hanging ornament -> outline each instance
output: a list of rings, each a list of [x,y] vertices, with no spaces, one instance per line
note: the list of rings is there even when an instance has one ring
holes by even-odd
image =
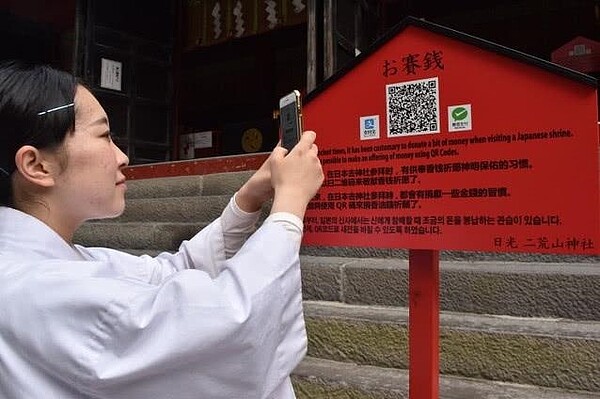
[[[238,38],[242,36],[245,32],[244,22],[244,17],[242,3],[240,0],[238,0],[235,5],[233,10],[234,20],[234,37]]]
[[[276,1],[270,0],[265,0],[266,9],[265,9],[268,15],[267,14],[268,27],[269,29],[273,29],[277,26],[278,22],[277,13],[276,7],[277,5]]]
[[[306,7],[305,2],[304,0],[293,0],[292,3],[292,4],[294,8],[294,13],[298,14],[302,12]]]
[[[216,39],[220,38],[221,34],[222,34],[221,19],[221,7],[220,2],[216,2],[211,13],[211,14],[213,18],[213,29],[214,37],[212,38]]]

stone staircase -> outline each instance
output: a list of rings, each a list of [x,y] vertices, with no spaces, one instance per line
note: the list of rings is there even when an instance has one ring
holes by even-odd
[[[441,276],[440,397],[446,399],[494,398],[557,399],[600,398],[600,257],[473,253],[450,251],[441,253]],[[406,250],[308,247],[302,249],[303,286],[309,343],[309,355],[294,373],[294,381],[299,399],[339,398],[376,399],[408,398],[408,339],[407,320],[408,265]],[[167,178],[130,181],[125,214],[115,220],[88,222],[76,233],[76,242],[89,246],[107,246],[138,254],[175,250],[183,239],[188,238],[220,214],[232,194],[249,176],[251,171],[200,176]]]

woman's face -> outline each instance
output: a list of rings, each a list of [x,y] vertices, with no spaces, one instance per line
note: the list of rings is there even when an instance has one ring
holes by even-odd
[[[79,85],[75,97],[75,130],[72,134],[68,134],[65,139],[63,149],[66,160],[65,168],[56,179],[57,187],[59,191],[62,205],[67,208],[62,210],[77,220],[85,220],[118,216],[123,212],[125,205],[125,178],[121,169],[128,165],[128,157],[112,142],[107,115],[95,97],[86,89]]]

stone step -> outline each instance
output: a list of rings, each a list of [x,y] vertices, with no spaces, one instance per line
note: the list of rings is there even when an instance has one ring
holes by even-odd
[[[219,217],[231,198],[231,194],[217,195],[190,197],[135,198],[127,200],[127,204],[124,212],[120,217],[109,220],[101,220],[98,222],[168,222],[173,223],[206,222],[210,222]],[[270,209],[270,201],[263,206],[262,213],[262,220],[268,216]]]
[[[364,399],[408,399],[408,370],[395,369],[360,365],[315,358],[307,357],[295,370],[292,378],[298,399],[318,399],[341,398]],[[443,375],[440,379],[440,399],[585,399],[600,398],[600,394],[595,393],[544,388],[528,385],[465,378]]]
[[[442,374],[572,390],[600,392],[600,322],[585,322],[559,319],[523,318],[444,312],[440,314],[440,370]],[[319,302],[305,301],[305,313],[309,342],[309,356],[343,362],[382,367],[408,369],[408,311],[404,308],[350,305],[331,302]]]
[[[210,222],[218,217],[229,202],[231,195],[220,195],[185,197],[141,198],[128,199],[124,213],[119,217],[111,220],[114,222],[162,222],[179,223],[202,222]]]
[[[185,176],[132,180],[127,182],[128,189],[127,194],[127,199],[140,198],[153,198],[176,197],[195,197],[205,195],[231,195],[243,185],[253,173],[252,171],[242,171],[196,176]]]
[[[145,250],[150,249],[154,251],[174,251],[178,249],[182,241],[192,237],[209,223],[197,223],[129,222],[120,223],[110,222],[96,222],[83,224],[75,234],[73,241],[78,244],[90,247],[98,246],[119,249]]]
[[[600,321],[600,266],[594,263],[567,263],[563,264],[512,262],[468,262],[440,261],[440,306],[442,310],[472,313],[509,315],[525,317],[550,317]],[[345,303],[396,306],[408,306],[408,264],[407,260],[302,256],[304,297],[311,300],[336,301]]]

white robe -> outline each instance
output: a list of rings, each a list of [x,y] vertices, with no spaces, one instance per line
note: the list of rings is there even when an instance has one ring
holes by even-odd
[[[142,399],[155,398],[226,399],[247,398],[294,399],[289,375],[306,353],[307,343],[303,315],[298,251],[301,237],[301,220],[289,214],[272,214],[244,244],[248,227],[258,217],[240,217],[232,200],[221,216],[189,241],[184,241],[176,254],[139,257],[109,249],[71,246],[39,219],[9,208],[0,207],[0,398],[81,398]],[[236,254],[227,259],[227,251]]]

